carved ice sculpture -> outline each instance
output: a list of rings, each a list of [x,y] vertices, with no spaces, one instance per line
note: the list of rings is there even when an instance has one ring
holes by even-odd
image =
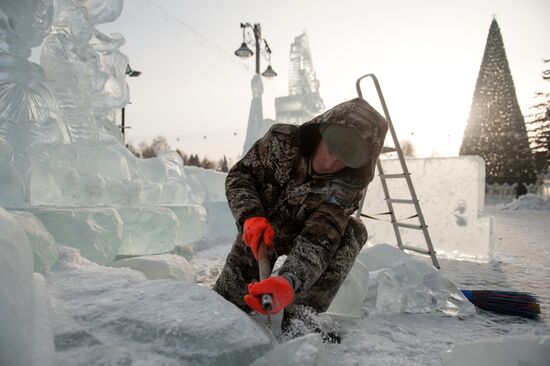
[[[123,0],[54,0],[1,1],[0,9],[0,205],[7,207],[35,205],[72,206],[184,203],[188,201],[188,186],[183,170],[183,162],[177,153],[171,152],[157,158],[142,160],[135,157],[121,144],[122,136],[116,124],[116,111],[128,104],[129,92],[124,73],[129,59],[119,51],[125,40],[120,34],[105,35],[96,29],[95,25],[116,20],[122,11]],[[42,41],[41,66],[28,61],[32,48],[40,45]]]
[[[206,212],[202,205],[205,195],[198,192],[189,196],[189,184],[184,172],[182,158],[174,151],[150,159],[139,159],[122,145],[122,136],[115,121],[116,111],[128,104],[129,94],[125,72],[129,59],[119,51],[125,40],[120,34],[105,35],[94,28],[98,24],[113,21],[121,14],[123,0],[0,0],[0,206],[24,215],[27,223],[41,222],[45,233],[51,234],[51,243],[78,247],[83,256],[101,265],[110,264],[117,255],[141,255],[172,251],[177,246],[188,246],[202,236],[206,227]],[[33,246],[36,258],[51,254],[42,268],[52,265],[58,257]],[[28,61],[32,48],[41,45],[41,66]],[[158,235],[143,235],[144,231]],[[35,232],[27,229],[29,235]]]
[[[110,37],[98,31],[93,26],[114,20],[119,16],[122,9],[123,0],[95,1],[57,0],[52,25],[52,30],[45,40],[42,48],[41,63],[51,83],[59,108],[59,112],[66,124],[71,142],[113,138],[121,140],[121,136],[115,125],[114,108],[120,108],[128,103],[129,93],[125,78],[125,70],[128,60],[118,49],[126,42],[121,35],[115,34]]]

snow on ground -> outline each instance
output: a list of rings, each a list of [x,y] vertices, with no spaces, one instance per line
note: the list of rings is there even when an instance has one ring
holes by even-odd
[[[496,206],[498,208],[506,211],[529,210],[546,211],[550,211],[550,200],[542,198],[534,194],[527,194],[521,196],[517,199],[510,203],[502,203]]]
[[[502,205],[486,205],[485,213],[496,218],[496,238],[495,259],[487,264],[464,261],[440,260],[442,274],[453,281],[459,288],[472,289],[501,289],[533,292],[538,295],[542,304],[540,321],[536,321],[482,312],[470,317],[460,318],[447,316],[439,312],[427,314],[396,314],[371,316],[365,319],[344,321],[340,323],[343,339],[342,343],[337,345],[327,345],[327,365],[441,365],[440,354],[456,345],[514,335],[550,335],[550,289],[547,282],[550,277],[550,210],[541,212],[532,209],[532,203],[527,204],[522,199],[518,206],[526,205],[519,211],[512,212],[502,210]],[[230,249],[229,243],[195,253],[196,272],[202,271],[198,267],[203,267],[201,282],[206,285],[214,284],[215,276],[223,264],[223,258]]]
[[[147,281],[142,274],[129,269],[101,267],[76,256],[73,249],[62,249],[58,263],[45,277],[54,301],[54,334],[56,346],[56,365],[110,365],[127,364],[150,365],[201,364],[223,365],[228,364],[246,364],[263,355],[267,359],[274,356],[265,355],[274,345],[262,329],[263,319],[259,317],[250,318],[209,290],[218,276],[231,245],[231,240],[217,240],[196,243],[194,256],[191,262],[196,272],[195,281],[201,286],[168,280]],[[441,260],[441,273],[460,288],[521,290],[536,293],[543,304],[541,319],[537,321],[480,312],[472,316],[452,317],[439,312],[420,314],[374,314],[363,319],[337,320],[343,340],[341,344],[325,344],[322,359],[329,365],[441,365],[441,354],[459,345],[511,336],[550,336],[550,289],[547,284],[550,273],[550,212],[528,209],[508,211],[496,205],[486,206],[486,213],[496,218],[496,246],[495,259],[489,263]],[[311,348],[315,343],[306,342],[304,347]],[[214,312],[228,316],[211,317]]]
[[[513,335],[550,335],[550,289],[547,282],[550,277],[550,212],[536,212],[532,211],[510,212],[501,211],[495,206],[486,206],[485,213],[495,217],[497,239],[495,260],[489,263],[479,263],[444,260],[440,261],[442,273],[462,288],[493,289],[508,289],[533,292],[539,296],[542,304],[542,315],[540,321],[535,321],[481,312],[471,317],[461,318],[447,317],[440,313],[424,314],[406,314],[372,317],[344,325],[345,334],[341,345],[328,345],[329,363],[333,365],[441,365],[439,355],[454,345]]]

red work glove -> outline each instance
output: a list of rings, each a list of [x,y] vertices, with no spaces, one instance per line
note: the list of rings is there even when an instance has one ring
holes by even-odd
[[[262,308],[261,297],[264,294],[270,294],[272,297],[272,309],[270,314],[276,314],[282,310],[292,302],[294,298],[294,291],[288,279],[282,276],[273,276],[259,282],[248,284],[248,290],[249,294],[244,296],[244,300],[250,308],[262,314],[266,314],[266,311]]]
[[[251,249],[256,260],[258,260],[258,248],[260,240],[263,235],[263,240],[267,247],[271,248],[273,244],[274,230],[268,220],[264,217],[253,217],[245,220],[243,227],[243,236],[242,238],[245,242]]]

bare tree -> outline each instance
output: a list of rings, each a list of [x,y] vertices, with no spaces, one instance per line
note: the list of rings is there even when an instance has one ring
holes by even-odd
[[[141,152],[141,157],[145,159],[146,158],[150,158],[158,156],[160,153],[168,151],[171,149],[169,144],[164,136],[156,136],[150,144],[148,144],[145,142],[141,142],[139,145],[139,149]]]
[[[416,157],[416,149],[413,143],[409,140],[403,140],[399,142],[404,156],[412,157]]]

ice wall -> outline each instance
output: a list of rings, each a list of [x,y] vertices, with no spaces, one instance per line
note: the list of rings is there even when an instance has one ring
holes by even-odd
[[[188,190],[181,158],[173,151],[157,158],[144,160],[135,157],[121,144],[122,136],[116,124],[116,112],[128,103],[129,95],[125,72],[128,58],[119,51],[125,40],[121,34],[106,35],[96,30],[95,25],[115,20],[122,11],[123,0],[56,0],[54,5],[52,0],[23,0],[0,2],[0,14],[5,21],[0,22],[0,174],[0,205],[12,207],[32,205],[77,206],[188,203]],[[31,48],[40,45],[42,41],[41,66],[27,61]]]
[[[42,44],[41,64],[49,80],[56,100],[60,117],[65,123],[70,142],[101,139],[120,138],[120,133],[114,123],[114,108],[119,108],[128,103],[129,93],[125,78],[125,70],[128,60],[118,49],[126,42],[120,33],[108,36],[95,29],[95,25],[110,22],[118,18],[122,10],[123,0],[110,0],[101,2],[96,0],[81,1],[65,0],[56,0],[51,31]]]
[[[475,156],[463,156],[464,157],[416,159],[407,159],[407,164],[433,244],[438,256],[452,258],[486,261],[491,259],[493,250],[493,237],[494,223],[492,218],[483,215],[485,174],[483,159]],[[374,216],[387,222],[363,218],[369,233],[369,240],[373,243],[397,243],[389,215],[375,215],[388,211],[379,177],[376,175],[369,187],[362,213]],[[411,199],[410,194],[404,179],[387,179],[391,198]],[[425,241],[421,231],[399,228],[404,244],[426,249]],[[415,213],[414,206],[409,204],[393,204],[397,220],[412,224],[418,224],[418,218],[406,219]],[[402,173],[398,159],[386,159],[382,161],[385,174]]]
[[[57,242],[78,247],[87,258],[101,264],[108,264],[118,255],[145,255],[173,251],[177,245],[188,245],[201,237],[206,229],[203,188],[195,187],[196,192],[190,195],[190,180],[185,176],[182,159],[176,152],[168,152],[152,159],[137,159],[121,144],[122,138],[115,119],[116,111],[128,104],[129,94],[124,72],[129,59],[119,51],[125,40],[120,34],[104,35],[96,29],[96,25],[116,20],[122,11],[123,0],[23,0],[0,3],[0,16],[6,22],[0,22],[0,200],[0,206],[31,213],[19,217],[27,223],[28,235],[34,230],[33,250],[37,258],[45,256],[46,263],[37,263],[41,269],[48,269],[56,259],[46,251],[49,238],[31,221],[41,221]],[[39,46],[43,40],[40,66],[28,61],[31,47]]]
[[[237,229],[225,195],[225,181],[227,174],[210,170],[190,166],[183,169],[188,178],[190,187],[190,191],[194,195],[200,194],[199,198],[195,195],[193,199],[201,201],[205,207],[207,212],[207,229],[205,235],[206,239],[213,241],[225,240],[230,244],[237,234]]]

